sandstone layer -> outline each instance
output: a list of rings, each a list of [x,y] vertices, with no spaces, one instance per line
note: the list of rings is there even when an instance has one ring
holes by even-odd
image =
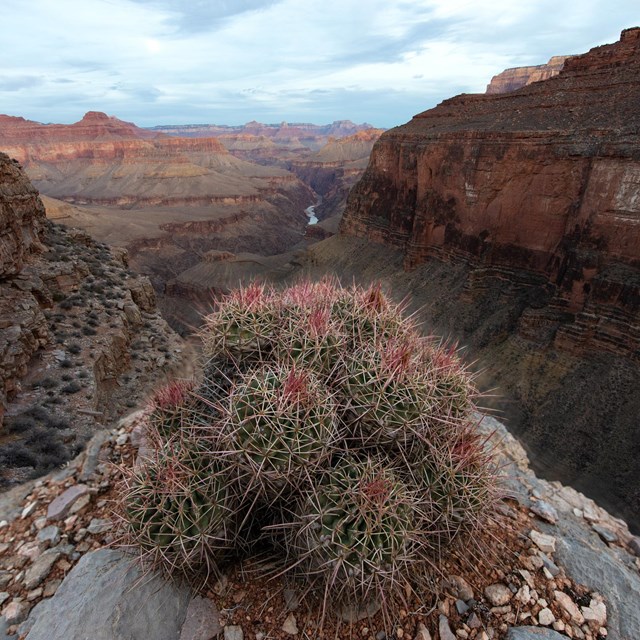
[[[510,92],[535,82],[546,80],[558,74],[562,69],[565,63],[571,56],[552,56],[548,63],[540,65],[519,67],[507,69],[493,77],[486,90],[486,94],[496,94]]]
[[[368,169],[349,197],[341,232],[384,244],[401,252],[404,269],[420,268],[426,281],[420,285],[432,324],[464,340],[486,367],[485,377],[506,395],[501,405],[509,424],[533,451],[534,464],[605,501],[639,527],[640,506],[640,436],[637,426],[640,404],[640,261],[640,28],[623,31],[620,41],[568,59],[558,76],[503,95],[461,95],[417,116],[407,124],[385,133],[375,146]]]

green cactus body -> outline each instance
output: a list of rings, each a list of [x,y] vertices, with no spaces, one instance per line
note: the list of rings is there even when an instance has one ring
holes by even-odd
[[[239,381],[230,394],[227,424],[231,447],[238,452],[241,465],[247,467],[248,477],[252,484],[261,484],[268,495],[278,495],[295,487],[316,467],[325,460],[338,436],[336,412],[329,392],[313,373],[291,367],[281,366],[264,368],[251,371]]]
[[[413,496],[402,480],[383,462],[373,458],[357,459],[349,456],[340,460],[334,467],[327,470],[316,488],[309,490],[299,504],[298,513],[301,524],[290,543],[297,551],[296,556],[306,559],[305,571],[318,576],[326,588],[334,589],[350,600],[359,600],[372,590],[380,594],[393,589],[399,573],[406,569],[406,562],[410,555],[414,533]]]
[[[455,540],[470,533],[480,525],[495,508],[496,498],[496,478],[497,472],[490,453],[486,451],[481,441],[468,431],[464,431],[447,447],[439,447],[432,445],[425,448],[424,458],[413,470],[417,484],[424,488],[420,510],[422,515],[421,524],[424,545],[436,549],[450,544]]]
[[[184,448],[184,444],[171,441],[154,459],[131,473],[124,497],[124,513],[127,524],[126,537],[131,543],[135,543],[152,563],[167,571],[189,575],[196,574],[205,567],[208,572],[216,570],[228,547],[233,520],[228,494],[223,477],[217,469],[207,464],[202,453]]]
[[[411,360],[403,364],[389,362],[389,354],[392,350],[388,343],[386,348],[378,349],[370,345],[346,357],[344,363],[344,371],[341,383],[341,392],[355,420],[353,435],[367,442],[406,445],[408,439],[415,437],[416,433],[427,430],[434,406],[434,400],[430,378],[417,368]]]

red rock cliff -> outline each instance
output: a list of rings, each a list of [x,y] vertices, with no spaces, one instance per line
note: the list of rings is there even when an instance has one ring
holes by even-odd
[[[513,401],[507,410],[541,458],[563,457],[565,474],[592,473],[592,484],[618,476],[619,496],[637,517],[640,495],[637,479],[640,465],[629,458],[640,446],[637,422],[640,341],[640,28],[623,31],[620,41],[569,59],[558,76],[503,95],[459,95],[383,134],[373,150],[369,167],[350,195],[340,231],[392,246],[403,252],[405,270],[432,263],[464,266],[465,281],[455,333],[480,349],[510,337],[509,355],[517,354],[507,367],[503,353],[491,352],[496,379]],[[537,369],[529,368],[520,380],[514,369],[534,353],[546,354]],[[555,372],[557,388],[549,389],[550,362],[561,363],[565,373]],[[509,318],[492,325],[487,318],[509,307]],[[456,318],[447,318],[446,326],[456,326]],[[570,427],[577,431],[572,444]]]
[[[553,56],[548,63],[540,65],[519,67],[507,69],[493,77],[486,90],[486,94],[494,94],[510,92],[535,82],[546,80],[558,74],[562,69],[565,63],[571,56]]]

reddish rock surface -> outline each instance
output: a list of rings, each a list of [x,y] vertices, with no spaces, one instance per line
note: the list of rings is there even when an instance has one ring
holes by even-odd
[[[487,87],[486,94],[496,94],[510,92],[535,82],[546,80],[558,74],[562,69],[565,63],[571,56],[553,56],[548,63],[540,65],[510,68],[494,76]]]
[[[455,265],[465,284],[458,297],[460,317],[441,318],[440,322],[481,350],[500,343],[502,351],[485,352],[493,377],[512,398],[503,409],[537,455],[538,464],[553,467],[553,472],[592,492],[603,494],[639,526],[640,501],[637,416],[640,409],[638,385],[640,369],[640,28],[623,31],[620,41],[569,59],[558,76],[503,95],[461,95],[415,117],[408,123],[384,134],[374,148],[365,176],[352,191],[342,223],[342,232],[389,245],[403,252],[405,269],[437,263]],[[534,366],[532,354],[544,354]]]

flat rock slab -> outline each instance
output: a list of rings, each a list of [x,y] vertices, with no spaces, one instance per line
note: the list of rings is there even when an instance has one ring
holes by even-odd
[[[187,611],[185,620],[181,630],[180,640],[209,640],[221,634],[223,629],[219,622],[219,614],[216,606],[211,600],[196,596],[190,602]]]
[[[70,487],[49,504],[47,512],[47,520],[54,521],[62,519],[67,515],[74,503],[83,496],[87,494],[89,490],[86,485],[79,484]]]
[[[566,640],[567,636],[559,634],[558,632],[548,629],[538,627],[528,626],[526,627],[522,627],[512,628],[508,630],[505,640]]]
[[[156,573],[143,574],[131,557],[115,550],[101,549],[85,555],[67,576],[52,598],[40,602],[33,610],[27,622],[33,624],[27,636],[28,640],[51,640],[57,638],[68,640],[131,640],[135,638],[152,638],[156,640],[175,640],[179,637],[191,598],[188,589],[169,583]]]
[[[627,557],[617,549],[608,547],[595,533],[577,525],[567,518],[558,522],[563,534],[558,537],[557,562],[564,567],[568,576],[577,582],[597,591],[604,596],[607,609],[609,638],[632,639],[640,638],[640,576]]]

